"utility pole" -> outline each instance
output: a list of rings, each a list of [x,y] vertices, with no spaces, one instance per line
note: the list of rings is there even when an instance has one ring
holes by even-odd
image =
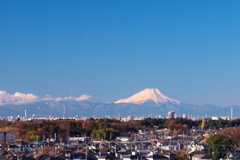
[[[54,155],[55,153],[55,158],[56,156],[57,148],[58,147],[54,146],[55,151]]]
[[[69,145],[69,133],[67,129],[67,137],[68,147]]]
[[[87,160],[88,153],[87,148],[87,144],[86,146],[86,160]]]
[[[55,133],[54,135],[55,143],[57,139],[57,133]]]

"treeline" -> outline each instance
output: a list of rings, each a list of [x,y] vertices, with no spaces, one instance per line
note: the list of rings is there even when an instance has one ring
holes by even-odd
[[[183,125],[185,125],[184,124],[188,126],[188,129],[192,129],[190,128],[197,129],[218,129],[223,128],[236,127],[240,125],[240,119],[229,120],[194,120],[181,118],[163,119],[155,119],[147,118],[147,119],[139,121],[142,127],[150,128],[154,128],[153,127],[160,129],[163,128],[175,129],[173,128],[180,124]],[[204,121],[204,124],[202,124],[203,122]]]
[[[116,119],[108,119],[104,118],[100,119],[91,119],[84,120],[47,120],[39,121],[35,120],[29,121],[17,121],[13,122],[5,121],[4,120],[0,121],[0,131],[14,131],[16,138],[27,139],[25,140],[32,141],[37,139],[39,140],[47,138],[54,138],[55,136],[63,138],[70,136],[88,136],[93,138],[106,139],[115,139],[116,136],[131,136],[131,134],[136,133],[138,130],[153,131],[157,129],[168,128],[169,130],[169,134],[188,134],[191,129],[196,129],[200,128],[205,129],[215,129],[232,127],[239,126],[240,120],[238,119],[230,121],[226,120],[221,120],[217,121],[211,120],[193,120],[180,118],[172,119],[163,119],[149,118],[142,120],[134,120],[127,122],[122,122]]]
[[[227,158],[230,151],[231,152],[232,152],[234,157],[236,158],[235,151],[239,149],[240,143],[240,126],[237,127],[227,128],[224,129],[220,132],[216,134],[211,135],[206,141],[209,147],[208,150],[208,154],[210,158]]]
[[[206,121],[205,128],[208,129],[218,129],[223,128],[236,127],[240,125],[240,119],[236,119],[232,120],[210,120]]]
[[[48,138],[55,138],[55,136],[63,138],[63,139],[69,136],[88,136],[93,138],[110,139],[114,139],[118,136],[123,135],[127,135],[127,136],[141,128],[140,123],[136,121],[132,121],[125,123],[120,122],[122,121],[112,119],[108,119],[102,118],[104,119],[99,119],[77,120],[47,120],[39,121],[35,120],[29,121],[18,121],[14,122],[4,121],[0,121],[0,131],[6,131],[4,132],[14,131],[16,138],[20,138],[24,140],[32,141]]]

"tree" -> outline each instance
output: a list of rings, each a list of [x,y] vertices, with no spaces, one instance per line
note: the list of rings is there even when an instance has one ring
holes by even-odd
[[[31,134],[33,135],[28,135],[26,136],[27,138],[28,143],[29,142],[33,142],[38,141],[39,137],[40,136],[36,135]]]
[[[118,131],[111,128],[103,128],[105,129],[93,130],[91,133],[91,137],[105,139],[109,140],[112,139],[116,138],[119,134]]]
[[[188,160],[187,155],[188,154],[186,154],[184,149],[180,150],[182,151],[178,151],[174,154],[176,154],[176,159],[179,160]]]
[[[208,153],[209,157],[214,158],[224,158],[226,155],[228,151],[230,151],[233,145],[233,141],[225,132],[221,132],[221,133],[213,135],[210,136],[206,141],[209,147],[208,149]]]
[[[52,126],[50,129],[50,135],[53,136],[54,136],[55,133],[58,134],[60,129],[60,127],[58,126]]]
[[[52,147],[50,146],[45,146],[45,147],[40,149],[38,152],[39,153],[44,154],[48,154],[52,151],[53,151]]]
[[[203,118],[201,125],[201,129],[204,129],[205,127],[205,118]]]

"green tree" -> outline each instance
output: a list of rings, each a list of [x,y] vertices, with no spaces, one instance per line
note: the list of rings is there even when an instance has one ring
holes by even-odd
[[[119,137],[119,133],[118,131],[111,128],[103,128],[105,129],[93,130],[91,133],[91,137],[105,139],[109,140],[111,139],[115,139],[118,135]]]
[[[26,136],[28,142],[33,142],[38,141],[38,140],[40,136],[36,135],[30,135]]]
[[[221,133],[212,135],[208,138],[206,142],[207,142],[209,148],[208,149],[208,153],[209,157],[214,158],[224,158],[226,155],[228,151],[230,151],[233,145],[233,141],[226,133],[222,132]]]
[[[55,133],[58,134],[60,129],[60,127],[58,126],[51,126],[50,131],[50,135],[53,136],[54,136]]]
[[[31,125],[28,129],[28,131],[33,131],[31,130],[36,131],[37,131],[37,127],[35,125]]]

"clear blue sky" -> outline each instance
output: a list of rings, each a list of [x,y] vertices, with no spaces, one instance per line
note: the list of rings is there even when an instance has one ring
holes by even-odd
[[[148,87],[155,87],[165,94],[181,101],[196,104],[240,105],[240,0],[225,1],[217,0],[181,1],[153,0],[149,1],[133,0],[106,0],[102,1],[96,0],[83,1],[77,0],[66,1],[59,0],[51,1],[47,0],[23,1],[13,0],[9,1],[0,0],[0,90],[4,90],[12,94],[17,91],[23,93],[32,93],[39,96],[50,95],[54,97],[75,96],[86,94],[93,96],[93,101],[108,102],[113,102],[121,98],[125,98]]]

